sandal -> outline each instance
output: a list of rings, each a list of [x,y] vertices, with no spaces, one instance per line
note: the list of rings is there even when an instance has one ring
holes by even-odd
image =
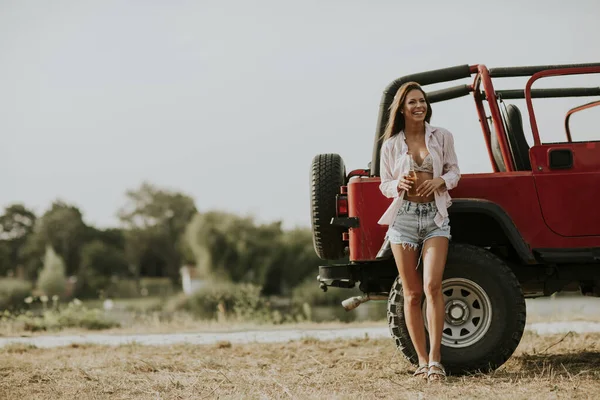
[[[413,374],[413,377],[419,377],[425,379],[427,379],[428,378],[429,368],[428,364],[420,364]]]
[[[428,381],[438,381],[445,380],[446,378],[446,372],[443,366],[440,362],[429,362],[428,369],[427,377]]]

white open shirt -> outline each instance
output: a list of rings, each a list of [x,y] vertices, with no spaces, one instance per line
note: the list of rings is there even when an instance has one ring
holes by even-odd
[[[436,206],[438,211],[434,219],[435,223],[440,227],[448,216],[447,208],[451,205],[451,198],[448,191],[456,187],[460,178],[460,172],[454,146],[454,140],[452,134],[446,129],[439,127],[434,127],[425,122],[425,143],[433,162],[433,178],[441,177],[445,182],[445,188],[439,189],[434,192]],[[377,222],[382,225],[391,225],[403,203],[405,190],[398,190],[399,179],[409,173],[410,161],[404,132],[400,130],[398,134],[386,140],[382,145],[380,163],[381,182],[379,188],[386,197],[395,199]]]

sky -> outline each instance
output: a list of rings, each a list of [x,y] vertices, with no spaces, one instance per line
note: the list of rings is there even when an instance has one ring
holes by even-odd
[[[309,169],[313,156],[323,153],[339,153],[349,170],[368,167],[382,92],[390,81],[407,74],[458,65],[482,63],[490,67],[525,65],[600,62],[600,2],[594,0],[550,1],[376,1],[334,0],[326,1],[242,0],[220,1],[146,0],[60,1],[0,0],[0,132],[3,150],[0,159],[0,207],[21,202],[41,215],[57,198],[80,207],[86,223],[102,227],[118,226],[117,211],[126,204],[125,192],[146,182],[193,196],[199,211],[219,210],[253,216],[262,223],[281,219],[285,227],[310,226],[309,195]],[[449,129],[453,134],[462,173],[489,172],[491,168],[471,96],[435,105],[431,124]],[[567,109],[591,100],[579,99],[534,101],[543,140],[564,140],[563,118]],[[574,135],[593,137],[591,115],[573,117]],[[567,81],[581,86],[600,86],[598,75]],[[525,79],[500,80],[498,88],[523,88]],[[528,130],[525,102],[515,101],[522,113]]]

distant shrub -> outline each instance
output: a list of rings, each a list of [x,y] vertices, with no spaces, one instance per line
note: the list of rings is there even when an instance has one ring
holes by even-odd
[[[260,295],[261,287],[256,285],[245,283],[216,282],[205,285],[196,292],[189,296],[183,295],[175,296],[167,306],[167,310],[189,312],[201,319],[234,319],[238,321],[269,322],[280,323],[285,319],[279,311],[272,310],[268,300]]]
[[[78,295],[82,298],[101,298],[128,299],[142,297],[168,297],[173,295],[177,290],[169,278],[142,278],[138,281],[134,279],[115,276],[110,277],[106,276],[101,276],[92,273],[80,276],[82,281]]]
[[[0,281],[0,310],[10,309],[19,310],[25,307],[24,299],[31,294],[32,286],[30,282],[24,280],[12,278],[2,278]]]
[[[56,331],[67,328],[79,328],[91,330],[98,330],[107,329],[121,326],[118,322],[108,318],[104,314],[103,310],[97,309],[88,309],[78,301],[74,301],[69,303],[67,307],[56,310],[45,310],[39,315],[35,315],[30,312],[14,316],[11,321],[15,324],[20,325],[23,330],[30,331]],[[8,319],[6,315],[4,318]]]
[[[171,296],[176,290],[176,289],[170,278],[152,277],[146,277],[140,279],[140,284],[141,294],[145,296],[157,296],[164,297]]]
[[[314,278],[303,282],[292,290],[292,303],[300,306],[306,303],[311,306],[339,306],[343,300],[353,296],[361,295],[363,293],[357,288],[349,289],[330,287],[327,292],[323,292],[318,283]]]
[[[137,281],[133,279],[113,279],[111,283],[108,286],[105,293],[104,292],[104,297],[118,299],[135,298],[140,296],[140,292]]]
[[[110,277],[100,276],[91,271],[82,269],[78,272],[76,289],[74,294],[76,298],[85,299],[105,298],[105,294],[111,283]]]
[[[38,287],[42,292],[48,296],[56,295],[61,296],[65,293],[66,285],[65,265],[62,259],[55,252],[51,246],[47,246],[44,261],[44,265],[38,279]]]
[[[50,317],[55,316],[60,328],[82,328],[92,330],[97,330],[108,329],[114,327],[120,327],[119,323],[105,316],[103,310],[97,309],[88,309],[82,306],[77,306],[73,303],[69,303],[68,307],[57,312],[53,313],[45,313]]]

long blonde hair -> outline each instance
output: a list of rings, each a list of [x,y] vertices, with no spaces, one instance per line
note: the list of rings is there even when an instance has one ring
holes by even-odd
[[[432,108],[425,92],[417,82],[405,82],[398,90],[390,107],[390,112],[388,120],[382,140],[382,142],[392,137],[405,128],[405,122],[404,115],[400,112],[404,106],[407,95],[410,91],[415,89],[420,91],[423,95],[427,104],[427,110],[425,118],[425,121],[429,123],[432,115]]]

